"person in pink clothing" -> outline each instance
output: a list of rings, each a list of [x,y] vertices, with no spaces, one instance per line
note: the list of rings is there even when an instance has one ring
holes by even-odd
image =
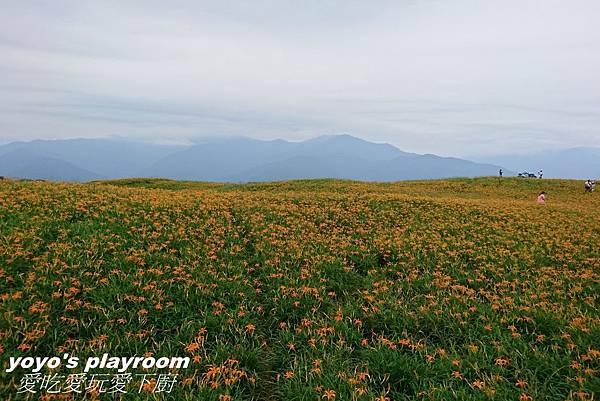
[[[545,193],[546,192],[542,191],[537,198],[537,203],[542,205],[545,204]]]

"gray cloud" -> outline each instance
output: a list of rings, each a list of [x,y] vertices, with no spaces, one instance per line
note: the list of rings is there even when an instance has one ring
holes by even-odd
[[[368,139],[393,143],[404,150],[452,155],[504,153],[519,149],[545,149],[586,145],[600,147],[600,77],[600,32],[594,17],[600,14],[600,3],[594,0],[557,1],[507,0],[492,4],[475,0],[441,1],[384,1],[372,2],[341,0],[273,1],[165,2],[154,1],[108,2],[51,1],[20,2],[4,5],[0,23],[0,140],[122,135],[151,140],[180,142],[207,135],[247,135],[260,138],[301,139],[327,133],[346,132]]]

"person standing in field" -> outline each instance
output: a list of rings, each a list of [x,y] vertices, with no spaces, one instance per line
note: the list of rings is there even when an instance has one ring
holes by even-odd
[[[499,177],[502,178],[503,176],[503,170],[501,169],[499,169]]]
[[[541,205],[544,205],[545,203],[545,191],[543,191],[538,195],[537,199],[537,203]]]

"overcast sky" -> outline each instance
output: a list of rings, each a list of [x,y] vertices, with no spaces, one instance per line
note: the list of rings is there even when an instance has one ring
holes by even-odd
[[[600,0],[426,0],[364,1],[344,0],[152,1],[20,1],[0,0],[0,143],[23,139],[122,136],[161,142],[184,142],[199,136],[232,135],[299,140],[324,134],[347,133],[377,142],[389,142],[406,151],[463,156],[600,145]]]

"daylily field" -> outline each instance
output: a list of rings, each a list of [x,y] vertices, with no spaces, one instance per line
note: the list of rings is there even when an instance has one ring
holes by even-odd
[[[584,193],[582,181],[484,178],[383,184],[322,180],[261,184],[212,184],[140,179],[77,184],[0,180],[0,399],[249,400],[587,400],[600,398],[600,193]],[[170,393],[154,394],[147,385],[141,393],[110,395],[92,391],[79,394],[16,394],[25,371],[5,372],[9,357],[62,355],[66,353],[82,358],[107,354],[119,356],[190,356],[190,367],[178,370],[178,382]],[[541,189],[547,192],[547,205],[537,205],[535,199]]]

